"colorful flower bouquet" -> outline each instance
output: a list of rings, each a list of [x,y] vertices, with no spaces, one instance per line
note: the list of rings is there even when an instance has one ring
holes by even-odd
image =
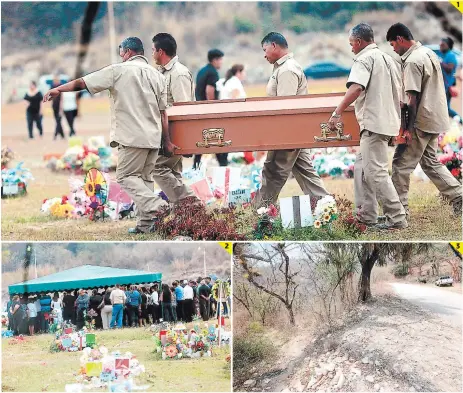
[[[438,157],[441,163],[444,164],[455,178],[461,182],[462,178],[463,145],[463,139],[461,126],[457,122],[453,122],[451,130],[449,132],[440,134],[438,140],[441,151]]]
[[[27,194],[27,186],[30,180],[33,180],[33,177],[29,169],[23,167],[23,163],[21,161],[15,168],[7,169],[2,169],[2,185],[1,194],[2,198],[7,197],[12,197],[23,196]]]
[[[63,325],[53,324],[54,328],[49,330],[55,333],[55,337],[50,347],[50,352],[75,352],[83,350],[85,347],[90,349],[96,346],[95,334],[89,333],[86,328],[85,328],[78,332],[75,332],[72,326],[64,324]]]
[[[354,150],[343,147],[340,148],[318,149],[311,151],[313,152],[312,159],[314,167],[321,177],[330,177],[337,178],[342,177],[349,178],[353,178],[353,168],[356,157]]]
[[[314,228],[318,229],[322,227],[330,227],[331,223],[338,218],[338,212],[335,199],[332,195],[328,195],[318,200],[316,205],[313,216],[314,216]]]
[[[93,221],[106,218],[116,220],[125,216],[130,216],[130,213],[133,209],[133,205],[129,196],[122,191],[117,183],[111,181],[109,174],[98,172],[92,176],[86,176],[86,182],[76,178],[69,179],[70,193],[62,198],[53,198],[44,200],[41,208],[41,212],[46,215],[59,218],[77,218],[86,217]]]
[[[212,347],[218,344],[218,336],[221,335],[221,341],[225,343],[229,343],[230,335],[221,328],[220,333],[215,325],[206,325],[202,331],[197,324],[194,329],[189,330],[183,325],[178,325],[167,330],[162,330],[154,336],[155,346],[156,353],[161,353],[162,360],[171,359],[194,358],[208,357],[212,356]]]
[[[129,392],[133,390],[147,390],[150,386],[136,386],[133,379],[145,372],[145,367],[139,363],[138,359],[130,352],[122,354],[116,350],[109,355],[107,348],[101,346],[98,348],[85,348],[80,359],[80,369],[76,384],[68,384],[65,388],[66,392],[79,392],[84,389],[88,390],[106,388],[111,392]]]
[[[14,154],[12,150],[6,146],[2,148],[1,153],[1,168],[2,170],[8,168],[8,164],[14,159]]]
[[[81,138],[75,137],[69,139],[69,147],[61,157],[45,157],[48,160],[47,167],[54,171],[70,171],[76,174],[81,174],[86,172],[92,168],[95,168],[107,172],[111,170],[115,170],[117,163],[117,158],[110,147],[105,145],[104,137],[93,137],[89,138],[87,144],[83,144]]]
[[[275,225],[276,219],[279,215],[278,209],[272,204],[267,207],[262,207],[257,210],[258,217],[258,221],[254,227],[253,235],[254,239],[259,240],[267,240],[271,236],[272,236],[275,230]]]

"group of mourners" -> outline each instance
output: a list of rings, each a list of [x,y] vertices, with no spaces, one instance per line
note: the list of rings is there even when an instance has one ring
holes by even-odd
[[[52,294],[42,293],[18,295],[12,295],[7,305],[8,321],[8,329],[13,331],[14,335],[20,335],[40,333],[48,333],[51,325],[56,324],[60,325],[64,323],[75,325],[77,330],[81,330],[84,326],[89,325],[96,329],[102,329],[149,326],[164,321],[175,323],[179,321],[192,322],[196,317],[206,321],[217,312],[222,303],[221,315],[227,316],[229,308],[229,298],[222,296],[219,303],[212,297],[212,281],[210,277],[200,278],[196,280],[175,280],[172,285],[156,283],[149,285],[117,285],[113,288],[107,287],[92,290],[66,291]]]

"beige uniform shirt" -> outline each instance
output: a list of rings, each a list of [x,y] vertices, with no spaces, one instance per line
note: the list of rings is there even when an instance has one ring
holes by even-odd
[[[363,91],[355,102],[355,111],[357,120],[360,126],[360,130],[367,130],[376,133],[389,136],[398,136],[401,123],[400,103],[402,96],[402,85],[400,71],[396,61],[390,56],[380,51],[377,45],[373,43],[366,47],[356,55],[347,83],[348,88],[354,83],[363,86]]]
[[[266,92],[268,96],[285,96],[304,95],[308,94],[307,89],[307,81],[302,68],[294,59],[292,53],[289,53],[275,62],[272,75],[267,85]]]
[[[171,61],[164,66],[158,67],[166,79],[167,85],[167,103],[169,107],[175,102],[186,102],[195,101],[195,93],[193,80],[193,76],[186,66],[185,66],[178,61],[178,56],[174,56]]]
[[[88,90],[92,95],[105,90],[110,90],[111,121],[110,143],[113,148],[120,144],[124,146],[142,148],[159,148],[162,134],[161,111],[165,111],[167,104],[167,92],[166,81],[163,75],[148,63],[147,59],[143,56],[135,56],[126,61],[111,65],[83,77]]]
[[[428,133],[439,133],[448,131],[450,127],[446,98],[445,89],[440,62],[438,56],[430,49],[421,45],[421,43],[417,42],[402,56],[403,83],[405,92],[410,91],[414,91],[418,92],[417,101],[417,112],[415,124],[415,128]]]
[[[110,300],[112,304],[125,304],[126,298],[125,292],[119,289],[114,289],[113,291],[112,289],[110,296]]]

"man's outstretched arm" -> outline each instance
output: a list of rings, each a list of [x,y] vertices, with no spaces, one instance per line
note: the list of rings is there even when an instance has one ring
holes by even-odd
[[[79,91],[87,89],[87,87],[83,79],[84,78],[78,78],[67,83],[52,89],[47,92],[44,96],[43,102],[46,102],[51,100],[60,95],[60,93],[65,92],[72,92]]]

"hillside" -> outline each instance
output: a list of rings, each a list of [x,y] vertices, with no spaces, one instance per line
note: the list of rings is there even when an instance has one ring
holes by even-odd
[[[32,260],[33,267],[35,252],[37,258],[37,267],[38,277],[85,264],[98,265],[141,270],[162,273],[165,280],[170,281],[175,279],[196,278],[204,274],[203,261],[205,248],[207,272],[225,278],[230,277],[230,256],[219,244],[209,244],[195,245],[183,243],[177,245],[157,243],[37,243],[33,245],[35,251]],[[27,243],[4,243],[2,249],[2,281],[5,291],[10,284],[22,281],[26,278],[35,278],[35,272],[32,266],[27,273],[22,269]]]
[[[128,35],[138,35],[144,43],[149,58],[151,51],[151,39],[155,32],[167,31],[174,35],[178,43],[178,52],[181,60],[195,73],[205,64],[207,51],[213,47],[219,47],[225,54],[223,74],[233,63],[244,63],[247,71],[247,84],[256,84],[266,82],[271,69],[263,57],[260,42],[263,36],[270,31],[281,31],[287,38],[291,49],[300,63],[305,67],[319,60],[334,60],[343,65],[351,65],[352,55],[347,37],[347,30],[353,25],[365,20],[373,26],[380,47],[391,53],[391,48],[384,42],[387,29],[391,24],[400,21],[407,24],[423,43],[438,43],[441,37],[445,35],[438,21],[424,12],[419,5],[408,3],[339,3],[327,2],[309,3],[305,2],[283,3],[244,2],[167,3],[132,3],[132,8],[126,9],[127,3],[116,2],[114,7],[118,42]],[[36,5],[32,11],[27,8],[27,3],[2,3],[2,101],[7,102],[23,95],[19,91],[27,87],[29,80],[36,79],[43,74],[58,72],[74,75],[76,64],[76,45],[80,36],[79,27],[82,9],[82,5],[64,10],[50,8],[62,3],[46,3],[46,10]],[[85,73],[103,67],[111,61],[111,53],[118,48],[109,48],[108,30],[103,6],[99,12],[93,31],[94,35],[84,67]],[[449,3],[448,9],[453,19],[462,17]],[[40,28],[40,34],[34,34],[34,28]],[[52,13],[52,20],[48,15]]]

